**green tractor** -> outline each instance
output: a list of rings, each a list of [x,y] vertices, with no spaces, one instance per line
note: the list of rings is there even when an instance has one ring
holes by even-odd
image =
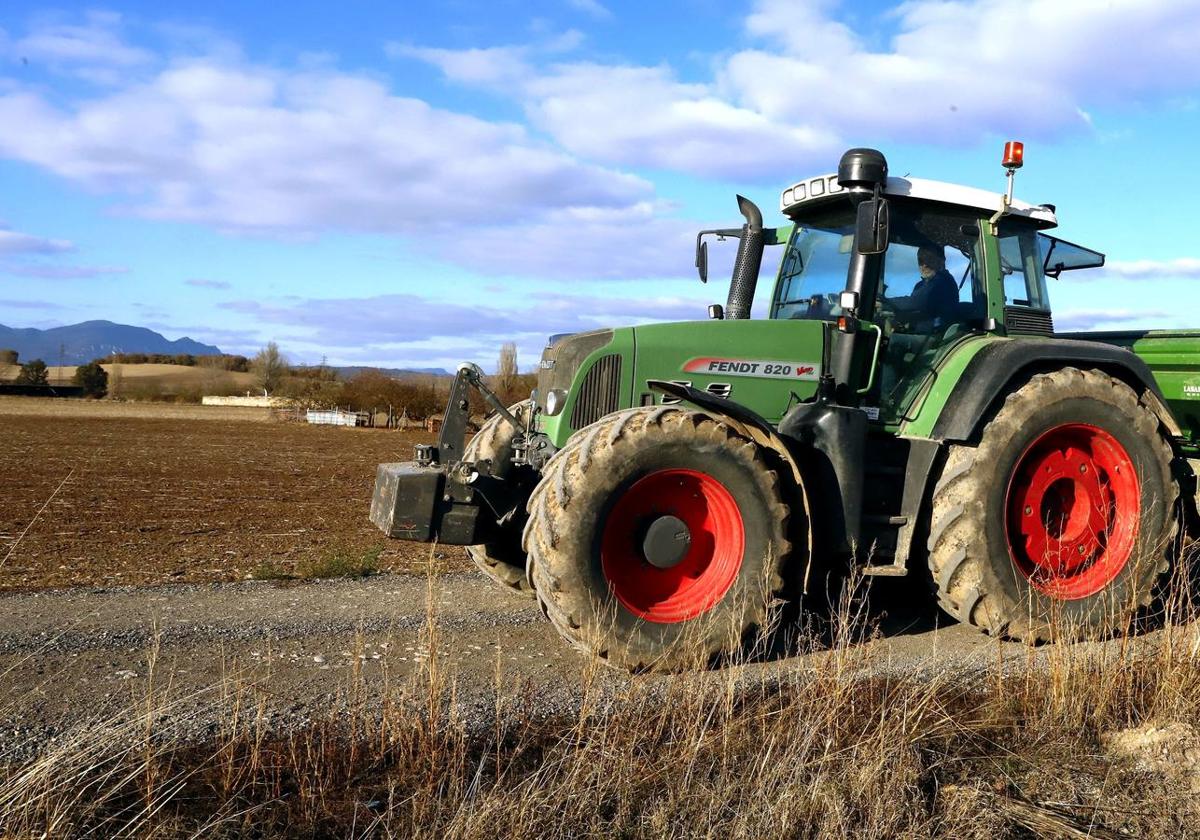
[[[1200,431],[1200,333],[1055,333],[1045,278],[1104,264],[1104,255],[1054,238],[1055,208],[1012,199],[1012,174],[1022,163],[1020,143],[1005,147],[1006,194],[938,182],[889,176],[884,155],[868,148],[846,151],[836,173],[800,181],[781,193],[782,226],[766,229],[759,208],[739,196],[744,226],[698,234],[696,261],[702,280],[707,274],[707,236],[737,237],[738,247],[727,304],[710,306],[707,320],[608,329],[553,337],[541,358],[536,391],[528,402],[505,408],[488,389],[478,366],[459,367],[437,445],[418,446],[414,462],[379,465],[371,517],[392,538],[463,545],[482,571],[505,586],[534,593],[544,613],[566,640],[619,666],[674,668],[735,650],[781,599],[794,599],[829,569],[857,567],[866,575],[927,575],[945,612],[992,635],[1032,641],[1118,632],[1157,597],[1175,551]],[[769,312],[749,317],[765,249],[782,249]],[[496,413],[466,444],[469,389],[478,389]]]

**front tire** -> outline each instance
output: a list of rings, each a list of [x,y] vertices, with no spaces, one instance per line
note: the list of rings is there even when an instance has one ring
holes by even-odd
[[[933,496],[929,544],[930,569],[940,605],[955,618],[992,634],[1029,641],[1108,635],[1122,629],[1153,599],[1175,551],[1178,487],[1171,473],[1172,453],[1156,416],[1126,384],[1100,371],[1066,368],[1038,375],[1008,396],[1000,411],[983,430],[978,446],[951,445]]]
[[[521,533],[525,517],[519,516],[514,522],[504,526],[494,538],[486,543],[466,547],[466,551],[478,569],[490,579],[513,591],[533,594],[525,574],[526,556],[521,546]],[[501,478],[513,478],[512,442],[516,433],[502,415],[496,413],[483,424],[478,432],[465,447],[463,459],[471,462],[489,458],[492,464],[492,475]],[[532,406],[527,400],[510,406],[509,412],[523,422]]]
[[[783,588],[783,572],[793,553],[788,537],[789,517],[779,478],[763,449],[708,414],[674,407],[646,407],[613,413],[578,433],[548,462],[542,481],[531,496],[524,545],[529,554],[530,574],[545,615],[572,645],[630,670],[694,668],[736,649],[753,630],[766,624],[770,605]]]

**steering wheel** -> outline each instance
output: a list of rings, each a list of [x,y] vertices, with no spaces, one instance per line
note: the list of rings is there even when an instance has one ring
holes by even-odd
[[[820,318],[832,312],[832,305],[827,294],[818,293],[811,296],[808,301],[808,317],[813,318]]]

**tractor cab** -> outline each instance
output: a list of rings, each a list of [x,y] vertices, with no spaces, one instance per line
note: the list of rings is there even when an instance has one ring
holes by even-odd
[[[958,185],[919,179],[887,177],[879,194],[887,203],[889,220],[886,250],[873,259],[864,287],[853,300],[854,313],[841,306],[855,253],[856,208],[834,174],[801,181],[782,192],[780,209],[794,224],[784,249],[769,310],[770,319],[817,320],[843,325],[850,316],[871,332],[870,343],[878,345],[876,367],[864,371],[866,392],[860,403],[872,417],[891,423],[900,422],[940,360],[957,342],[982,333],[1052,335],[1053,329],[1045,280],[1049,263],[1055,272],[1103,261],[1103,256],[1043,234],[1057,224],[1053,208],[1012,201],[996,224],[992,221],[1005,196]]]

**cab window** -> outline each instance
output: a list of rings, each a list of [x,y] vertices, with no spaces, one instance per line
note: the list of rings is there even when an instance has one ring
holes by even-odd
[[[1029,229],[1002,229],[999,238],[999,253],[1006,307],[1026,308],[1041,311],[1050,311],[1043,269],[1044,259],[1036,231]]]

